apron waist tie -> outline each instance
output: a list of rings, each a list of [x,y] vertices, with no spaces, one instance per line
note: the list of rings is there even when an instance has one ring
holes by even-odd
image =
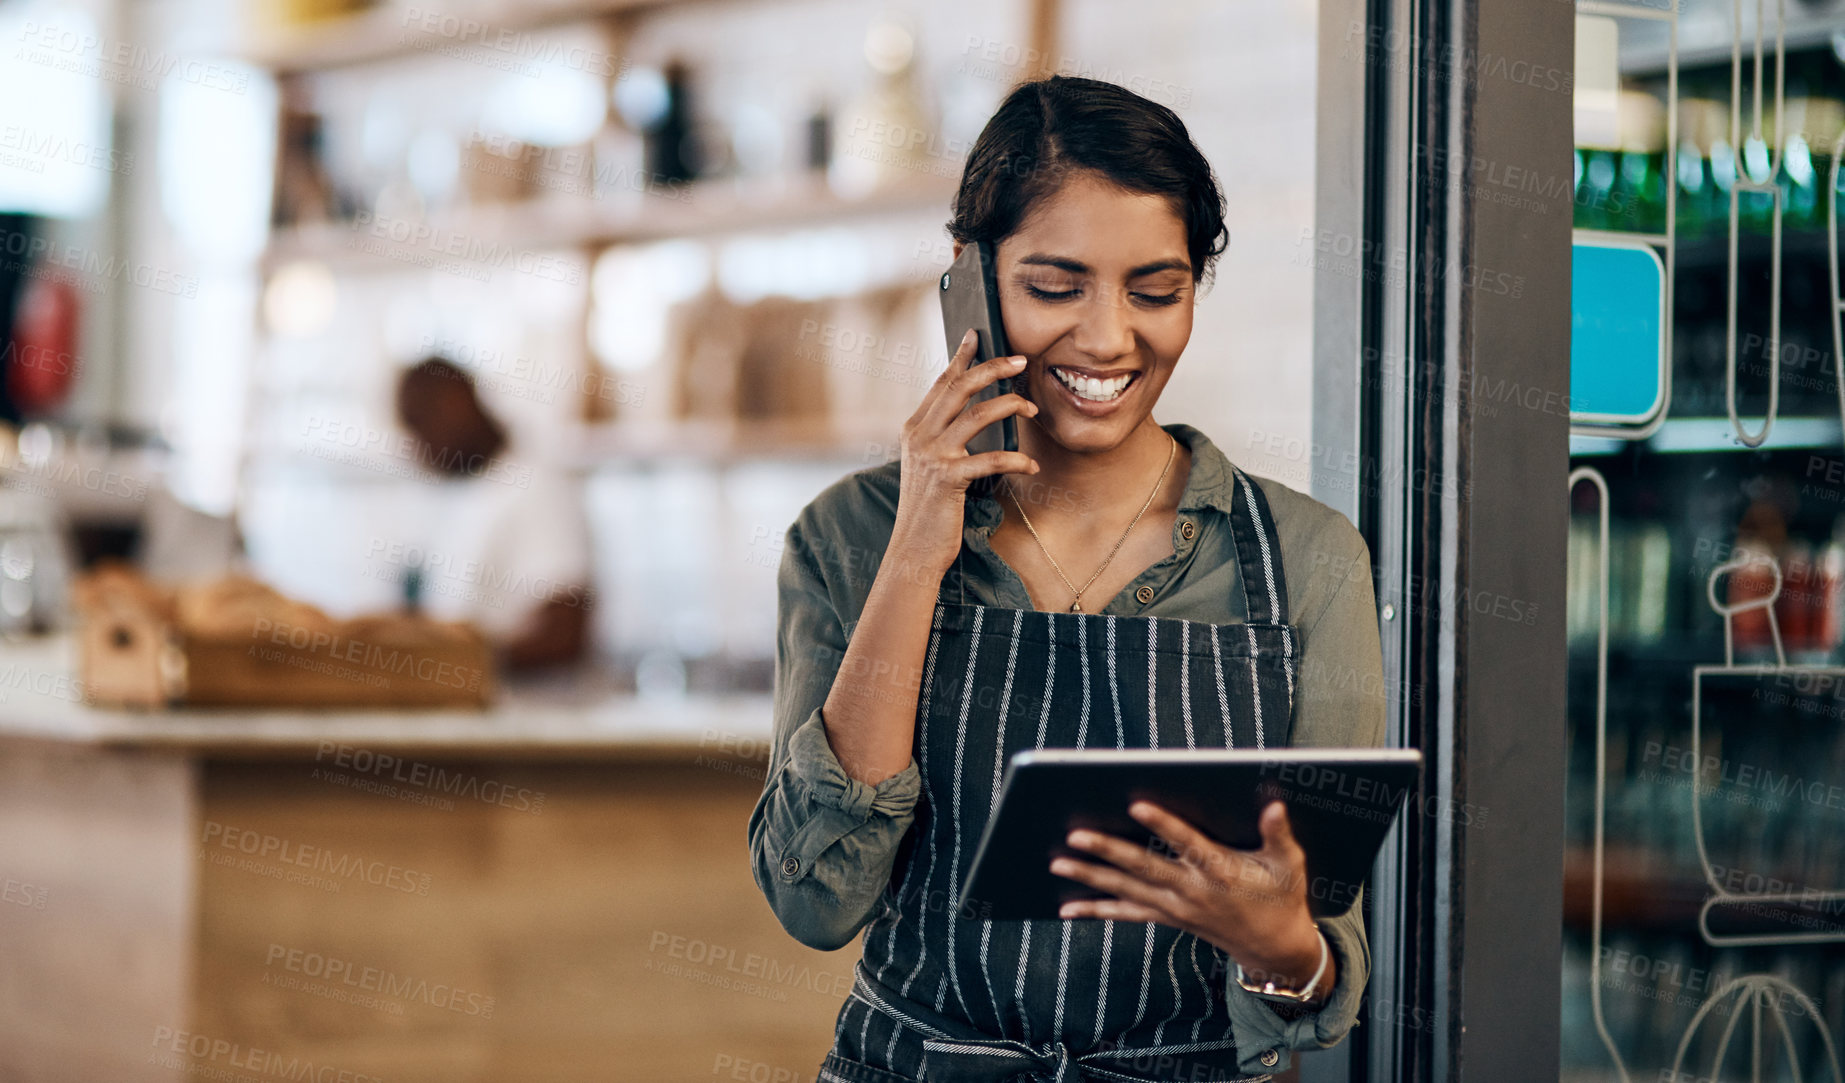
[[[1003,1083],[1022,1073],[1034,1083],[1078,1083],[1082,1078],[1067,1047],[1062,1042],[1036,1049],[1011,1040],[957,1040],[929,1038],[923,1041],[927,1064],[933,1069],[939,1065],[944,1070],[944,1077],[976,1083]]]
[[[1172,1043],[1139,1047],[1105,1047],[1077,1056],[1062,1042],[1033,1046],[1017,1040],[992,1038],[951,1033],[952,1022],[924,1008],[898,1009],[870,979],[861,960],[857,967],[853,994],[900,1025],[922,1034],[925,1060],[932,1078],[939,1067],[943,1078],[972,1083],[1005,1083],[1022,1075],[1033,1083],[1080,1083],[1086,1072],[1109,1079],[1136,1081],[1145,1078],[1101,1068],[1093,1062],[1156,1059],[1180,1053],[1229,1050],[1236,1046],[1231,1040]]]

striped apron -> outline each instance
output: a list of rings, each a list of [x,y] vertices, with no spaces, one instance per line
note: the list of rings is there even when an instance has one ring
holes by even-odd
[[[1012,609],[955,603],[938,594],[919,700],[915,754],[924,789],[855,970],[855,983],[838,1016],[835,1044],[820,1069],[820,1083],[899,1083],[905,1081],[1264,1079],[1240,1074],[1224,998],[1234,964],[1225,952],[1167,924],[1097,920],[983,921],[956,914],[976,844],[997,803],[1004,765],[1017,750],[1040,748],[1281,747],[1288,743],[1293,715],[1295,654],[1278,539],[1260,489],[1237,469],[1231,524],[1249,618],[1246,623],[1212,624],[1165,618]]]

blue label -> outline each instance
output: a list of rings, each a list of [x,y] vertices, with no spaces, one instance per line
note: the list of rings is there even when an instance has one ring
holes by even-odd
[[[1573,244],[1571,370],[1570,405],[1572,421],[1611,424],[1645,424],[1665,405],[1664,267],[1656,250],[1646,242],[1596,242]]]

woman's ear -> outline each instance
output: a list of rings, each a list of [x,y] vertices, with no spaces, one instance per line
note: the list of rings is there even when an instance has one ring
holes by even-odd
[[[953,252],[950,260],[958,259],[964,247],[963,243],[959,241],[955,241],[953,245]]]

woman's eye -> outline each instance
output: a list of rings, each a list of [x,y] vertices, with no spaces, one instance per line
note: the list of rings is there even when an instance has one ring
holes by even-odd
[[[1032,297],[1049,301],[1063,301],[1077,297],[1082,290],[1075,288],[1058,291],[1046,289],[1026,282],[1025,287]],[[1167,294],[1152,294],[1136,292],[1129,294],[1143,304],[1156,307],[1172,305],[1180,301],[1180,291]]]

